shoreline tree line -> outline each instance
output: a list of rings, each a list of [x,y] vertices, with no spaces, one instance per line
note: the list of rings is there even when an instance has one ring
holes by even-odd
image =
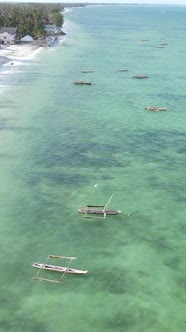
[[[52,24],[59,28],[63,25],[64,21],[64,17],[63,16],[62,11],[64,11],[64,7],[62,4],[54,3],[0,3],[0,27],[17,27],[17,38],[20,39],[26,35],[31,35],[35,39],[46,36],[48,34],[45,30],[45,25]]]

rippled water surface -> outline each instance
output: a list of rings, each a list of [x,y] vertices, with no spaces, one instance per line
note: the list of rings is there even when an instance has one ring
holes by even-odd
[[[41,51],[34,59],[20,63],[11,69],[8,65],[0,68],[1,103],[0,116],[0,165],[1,183],[0,196],[1,200],[0,237],[1,289],[0,332],[60,332],[64,330],[68,332],[179,332],[186,330],[186,293],[185,204],[186,200],[185,183],[186,143],[185,80],[186,76],[185,27],[186,7],[168,6],[90,6],[83,8],[75,8],[65,14],[67,38],[64,44]],[[31,280],[36,271],[31,266],[32,262],[44,263],[48,254],[77,256],[71,267],[90,271],[85,276],[65,275],[61,284]],[[113,197],[109,207],[122,210],[122,215],[108,216],[104,219],[86,219],[77,212],[79,208],[88,204],[105,204],[113,192]],[[166,112],[150,112],[143,109],[147,106],[167,107]],[[41,270],[40,277],[60,279],[60,275]],[[73,81],[92,81],[92,86],[75,86]],[[48,260],[47,263],[62,265],[69,263],[59,260]],[[136,80],[133,75],[147,75],[148,79]],[[80,71],[88,69],[94,72],[84,74]]]

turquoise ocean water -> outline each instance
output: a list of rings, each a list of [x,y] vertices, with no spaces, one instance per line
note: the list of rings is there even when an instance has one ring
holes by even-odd
[[[186,27],[186,6],[91,6],[83,8],[74,8],[65,14],[65,22],[67,37],[63,45],[43,50],[33,60],[26,60],[13,68],[0,67],[0,96],[1,100],[0,117],[0,166],[1,184],[0,241],[1,245],[0,256],[1,271],[0,276],[0,332],[122,332],[186,332],[186,231],[185,210],[186,194],[185,190],[186,176],[185,168],[186,160],[186,91],[185,87],[186,69],[185,31]],[[36,271],[31,266],[32,262],[44,262],[48,254],[76,256],[77,260],[70,266],[90,271],[86,276],[65,275],[63,285],[31,280]],[[77,213],[79,208],[87,204],[105,204],[113,192],[113,198],[109,207],[122,210],[122,214],[101,220],[87,219]],[[147,106],[167,107],[167,112],[148,112],[143,109]],[[75,86],[72,82],[81,80],[92,81],[92,86]],[[60,278],[59,274],[41,272],[40,276],[46,278]],[[148,79],[134,80],[132,75],[148,75]],[[93,69],[93,73],[82,74],[81,70]],[[117,69],[128,69],[123,73]],[[57,260],[57,265],[65,264]],[[165,44],[163,48],[156,47]]]

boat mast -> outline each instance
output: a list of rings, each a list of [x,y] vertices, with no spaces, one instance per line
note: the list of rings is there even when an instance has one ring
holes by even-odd
[[[105,211],[107,207],[111,200],[113,196],[113,194],[112,194],[109,199],[105,206],[104,205],[104,209]]]
[[[72,257],[69,262],[69,263],[66,268],[59,281],[62,282],[62,280],[71,263],[74,258],[75,257]]]
[[[112,194],[109,199],[105,206],[104,207],[103,212],[104,210],[104,219],[106,216],[106,209],[112,199],[113,195],[114,194]]]

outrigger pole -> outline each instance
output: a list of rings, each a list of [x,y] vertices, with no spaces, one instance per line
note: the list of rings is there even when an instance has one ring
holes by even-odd
[[[36,277],[32,277],[32,279],[38,280],[42,280],[46,281],[49,279],[39,278],[38,276],[40,272],[42,269],[42,264],[40,268],[38,271],[35,276]],[[43,265],[45,265],[49,257],[49,255],[46,259],[46,260]],[[53,282],[51,279],[50,282]]]
[[[52,255],[48,255],[47,259],[50,258],[58,258],[69,259],[72,260],[77,258],[75,257],[61,256]]]
[[[110,202],[113,196],[113,194],[112,194],[109,199],[104,208],[104,211]]]

